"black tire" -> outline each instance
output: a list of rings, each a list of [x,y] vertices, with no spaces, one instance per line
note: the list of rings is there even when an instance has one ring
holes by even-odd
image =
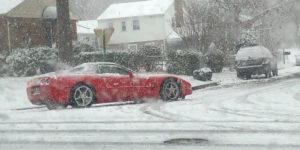
[[[276,69],[272,71],[273,76],[278,76],[278,69]]]
[[[160,95],[162,100],[169,101],[174,101],[178,100],[179,97],[182,97],[181,92],[181,87],[177,80],[173,78],[168,78],[170,79],[166,79],[161,86]]]
[[[212,73],[209,73],[207,78],[210,82],[212,79]]]
[[[238,70],[237,72],[237,77],[241,79],[243,78],[243,76]]]
[[[264,73],[266,78],[270,78],[271,76],[272,71],[271,70],[271,66],[269,65],[265,65],[264,68]]]
[[[246,78],[247,80],[251,79],[251,74],[249,72],[247,75],[246,73]]]
[[[76,86],[72,89],[70,96],[71,96],[70,105],[74,108],[85,108],[89,107],[94,103],[96,99],[95,92],[94,88],[88,85],[84,84],[80,84]]]

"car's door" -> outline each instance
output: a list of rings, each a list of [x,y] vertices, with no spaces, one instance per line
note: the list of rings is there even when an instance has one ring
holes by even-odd
[[[102,66],[99,66],[99,71],[101,75],[101,83],[102,89],[100,92],[102,97],[105,101],[106,102],[125,101],[130,99],[130,93],[131,79],[127,70],[121,67],[110,65],[112,66],[106,65]]]
[[[151,97],[153,90],[154,85],[154,81],[150,79],[148,78],[150,77],[139,75],[137,75],[132,78],[132,91],[133,99],[135,99]]]

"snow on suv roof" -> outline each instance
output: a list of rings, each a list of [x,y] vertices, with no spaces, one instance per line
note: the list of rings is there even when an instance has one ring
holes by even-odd
[[[271,58],[272,60],[273,56],[269,49],[266,48],[262,46],[255,46],[253,47],[249,47],[243,48],[239,50],[236,56],[236,60],[245,60],[249,59],[249,57],[253,59],[264,58]]]
[[[14,8],[18,6],[18,5],[24,1],[25,0],[1,0],[0,11],[0,15],[6,14]]]
[[[175,0],[148,0],[146,1],[133,2],[125,3],[113,4],[108,7],[98,18],[98,20],[116,19],[119,18],[135,17],[140,16],[157,15],[164,14],[174,1]]]

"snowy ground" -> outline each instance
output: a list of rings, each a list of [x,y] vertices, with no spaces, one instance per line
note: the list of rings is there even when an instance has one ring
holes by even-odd
[[[300,148],[299,142],[300,138],[300,102],[300,85],[295,83],[300,82],[300,79],[290,79],[290,80],[259,84],[255,83],[250,83],[247,85],[242,85],[231,88],[209,89],[194,92],[194,94],[183,101],[171,102],[151,102],[135,105],[120,105],[104,107],[98,106],[87,109],[72,109],[53,111],[49,111],[45,108],[30,110],[10,110],[21,105],[27,106],[26,98],[22,97],[21,92],[16,92],[22,89],[14,87],[14,91],[21,95],[14,95],[15,99],[9,103],[2,103],[1,108],[0,135],[0,149],[38,149],[42,148],[53,149],[44,145],[52,145],[56,148],[67,149],[79,148],[102,149],[170,149],[168,148],[181,149],[185,148],[190,149],[224,149],[224,147],[232,149],[257,149],[261,148],[270,149],[296,149]],[[209,140],[202,144],[162,144],[167,140],[178,138],[195,138]],[[7,101],[12,99],[3,100],[1,97],[1,101]],[[1,93],[2,96],[7,94]]]
[[[44,107],[36,109],[17,109],[31,107],[25,92],[26,82],[29,78],[0,78],[0,149],[108,149],[201,149],[210,150],[223,149],[290,149],[300,149],[300,90],[299,78],[279,80],[262,79],[244,80],[237,79],[235,73],[227,70],[220,74],[215,74],[213,79],[221,84],[234,84],[238,86],[203,89],[196,91],[184,101],[168,102],[163,102],[156,100],[141,104],[121,104],[99,105],[86,109],[72,109],[49,111]],[[280,78],[287,77],[300,71],[300,67],[284,66],[279,70]],[[171,139],[180,139],[181,143],[169,144]],[[196,140],[204,140],[198,144]],[[195,85],[197,81],[190,80]]]

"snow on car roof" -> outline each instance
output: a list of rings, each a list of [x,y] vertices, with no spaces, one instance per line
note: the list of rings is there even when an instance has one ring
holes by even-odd
[[[239,50],[236,56],[236,60],[245,60],[249,59],[249,57],[253,59],[262,58],[273,58],[273,56],[271,52],[266,48],[262,46],[256,46],[252,47],[249,47],[243,48]]]
[[[98,20],[114,19],[119,18],[134,17],[138,16],[142,16],[155,15],[164,14],[170,6],[174,1],[175,0],[149,0],[147,1],[132,2],[126,3],[113,4],[108,7],[98,18]]]
[[[80,67],[84,66],[97,65],[118,65],[118,64],[110,62],[87,62],[89,63],[84,63],[78,66],[82,66]]]
[[[24,1],[25,0],[1,0],[0,11],[0,15],[6,14],[7,13]]]

